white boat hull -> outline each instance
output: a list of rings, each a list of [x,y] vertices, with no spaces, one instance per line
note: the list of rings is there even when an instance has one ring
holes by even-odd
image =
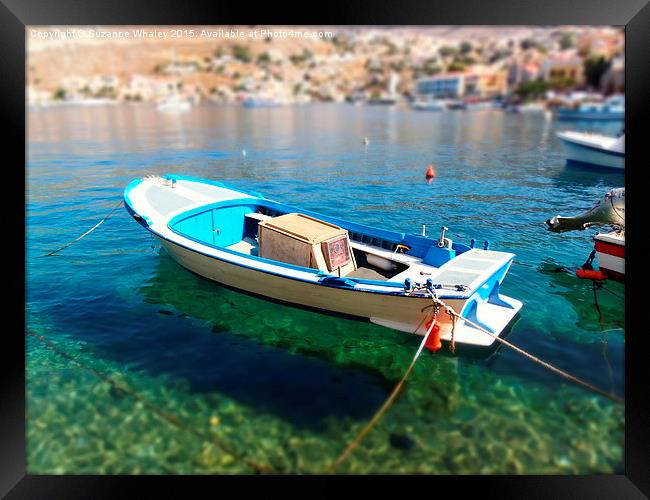
[[[625,153],[619,148],[614,148],[610,145],[606,145],[600,137],[596,136],[593,140],[589,141],[589,136],[576,133],[566,132],[557,134],[566,153],[567,160],[621,170],[625,169]]]
[[[206,256],[162,238],[158,237],[162,245],[179,264],[198,275],[229,287],[288,304],[359,319],[365,319],[382,326],[423,336],[427,329],[425,324],[431,316],[432,302],[428,297],[389,295],[362,292],[332,287],[317,286],[303,281],[288,279]],[[494,336],[472,327],[459,320],[454,331],[454,342],[489,348],[495,341]],[[511,308],[493,306],[494,311],[489,311],[491,328],[500,333],[513,319],[523,305],[520,301],[508,297],[500,296]],[[449,315],[441,311],[438,317],[441,340],[449,342],[452,338],[452,323]],[[447,304],[460,314],[467,300],[444,299]]]

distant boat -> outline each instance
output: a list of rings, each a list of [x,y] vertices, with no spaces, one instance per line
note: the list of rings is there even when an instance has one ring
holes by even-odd
[[[479,101],[475,102],[465,102],[465,109],[469,111],[476,110],[494,109],[498,107],[496,102],[492,101]]]
[[[248,108],[263,107],[277,107],[285,105],[286,103],[285,101],[272,97],[250,97],[243,100],[242,103],[243,106]]]
[[[258,193],[237,189],[214,181],[178,175],[152,176],[133,180],[124,191],[125,207],[136,221],[155,236],[176,262],[193,272],[218,283],[273,301],[365,321],[412,334],[423,335],[433,327],[432,295],[436,295],[461,316],[455,321],[442,310],[436,317],[440,340],[482,348],[495,347],[497,337],[504,334],[522,306],[522,302],[501,294],[501,285],[515,257],[513,253],[490,250],[488,241],[480,248],[455,242],[445,236],[445,226],[437,239],[368,226],[297,208],[268,199]],[[487,330],[490,335],[464,321],[469,320]]]
[[[556,115],[559,120],[624,120],[625,112],[625,101],[623,96],[614,96],[602,102],[583,102],[574,108],[561,107],[556,110]]]
[[[419,101],[414,101],[411,105],[412,109],[420,111],[442,111],[446,109],[446,105],[445,101],[441,100],[423,100]]]
[[[366,101],[367,106],[368,105],[378,105],[391,106],[396,104],[397,100],[393,98],[371,98]]]
[[[193,107],[193,103],[191,99],[187,97],[180,94],[172,94],[157,103],[157,108],[159,111],[170,112],[177,112],[188,111]]]
[[[530,102],[530,103],[519,105],[515,107],[515,112],[526,113],[542,113],[547,110],[546,106],[542,103]]]
[[[567,160],[604,167],[622,170],[625,168],[625,135],[623,134],[619,137],[614,137],[591,133],[572,131],[557,132],[557,135],[563,146],[567,156]]]
[[[72,105],[87,106],[96,106],[115,105],[119,102],[116,99],[106,98],[90,97],[92,98],[78,98],[72,99],[67,101],[67,103]]]
[[[364,101],[364,100],[363,96],[354,94],[356,95],[350,95],[345,98],[345,101],[349,103],[350,104],[358,106],[363,105]]]
[[[459,99],[455,99],[447,101],[447,109],[456,110],[464,110],[468,107],[467,106],[465,102]]]

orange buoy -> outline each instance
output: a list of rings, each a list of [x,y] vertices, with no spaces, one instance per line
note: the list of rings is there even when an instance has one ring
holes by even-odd
[[[576,272],[576,276],[581,279],[604,280],[608,278],[602,271],[598,270],[580,268]]]
[[[435,177],[435,172],[432,164],[430,164],[427,169],[425,176],[428,179],[430,179]]]
[[[440,338],[440,328],[438,322],[434,319],[430,319],[425,325],[427,333],[431,327],[432,321],[434,324],[433,328],[425,344],[425,347],[432,352],[435,352],[441,349],[442,345]]]

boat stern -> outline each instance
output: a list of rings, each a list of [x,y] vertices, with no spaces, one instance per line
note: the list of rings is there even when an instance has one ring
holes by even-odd
[[[496,338],[501,336],[513,322],[523,305],[521,301],[501,294],[501,285],[511,266],[515,256],[513,253],[493,252],[492,257],[497,259],[495,267],[481,284],[473,289],[473,293],[464,302],[452,334],[452,328],[448,328],[441,333],[441,340],[452,341],[479,347],[490,347],[496,342]]]

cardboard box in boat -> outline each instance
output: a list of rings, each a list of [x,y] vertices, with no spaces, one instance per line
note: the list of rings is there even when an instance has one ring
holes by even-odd
[[[259,223],[259,256],[267,259],[280,261],[285,263],[317,269],[340,276],[344,276],[356,269],[356,264],[350,243],[347,230],[330,223],[299,213],[291,213],[263,221]]]

